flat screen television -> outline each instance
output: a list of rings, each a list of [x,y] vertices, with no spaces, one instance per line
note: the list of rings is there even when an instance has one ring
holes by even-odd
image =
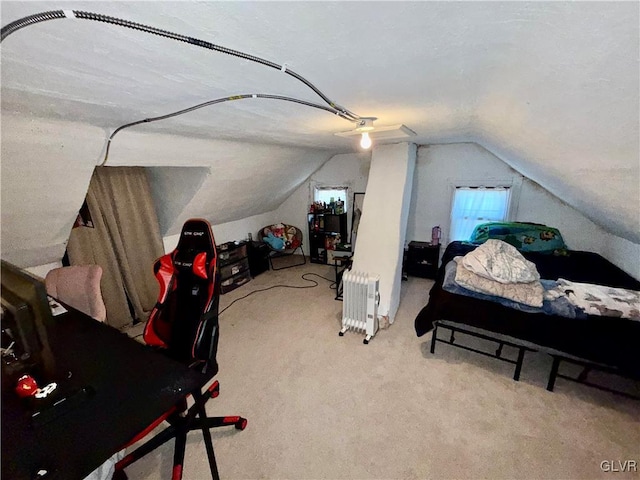
[[[53,361],[47,339],[47,327],[52,324],[53,319],[44,284],[41,280],[25,271],[5,261],[1,261],[0,268],[1,286],[0,295],[1,299],[2,313],[0,322],[2,331],[2,360],[3,388],[7,382],[13,383],[17,377],[25,373],[38,375],[53,370]]]
[[[341,216],[337,215],[329,214],[324,215],[324,231],[330,233],[338,233],[342,235],[344,234],[341,224]],[[342,238],[343,243],[347,238]]]

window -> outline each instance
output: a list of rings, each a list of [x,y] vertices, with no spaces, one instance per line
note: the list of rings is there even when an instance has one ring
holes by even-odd
[[[468,240],[475,227],[479,224],[494,221],[503,221],[507,219],[510,194],[510,189],[506,187],[487,188],[483,187],[456,187],[454,195],[451,213],[450,240]]]
[[[322,187],[316,186],[314,190],[314,201],[324,203],[328,205],[331,203],[331,198],[335,203],[339,200],[344,201],[344,212],[348,211],[348,187]]]

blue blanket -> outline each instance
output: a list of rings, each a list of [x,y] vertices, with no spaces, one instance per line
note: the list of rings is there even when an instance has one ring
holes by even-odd
[[[284,250],[285,248],[285,243],[283,239],[279,237],[276,237],[273,233],[269,232],[267,237],[263,237],[263,241],[269,244],[273,249],[278,250]]]

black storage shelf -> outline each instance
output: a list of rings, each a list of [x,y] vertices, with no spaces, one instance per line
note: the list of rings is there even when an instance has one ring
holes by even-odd
[[[440,244],[434,245],[428,242],[413,241],[409,243],[405,265],[405,270],[408,275],[418,277],[435,279],[437,274],[440,254]]]
[[[253,241],[248,243],[248,258],[251,277],[255,277],[264,272],[269,270],[269,258],[270,250],[267,244],[263,242]]]
[[[239,242],[228,242],[217,246],[218,258],[218,267],[221,278],[221,293],[224,294],[229,292],[248,282],[251,278],[248,254],[247,242]]]
[[[310,253],[310,261],[313,263],[327,264],[327,247],[329,243],[332,244],[338,243],[338,235],[339,237],[339,243],[347,243],[347,214],[315,213],[309,213],[308,218]]]

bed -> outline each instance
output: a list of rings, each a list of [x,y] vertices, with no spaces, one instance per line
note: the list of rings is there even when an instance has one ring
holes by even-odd
[[[444,253],[435,283],[430,291],[428,304],[419,312],[415,320],[415,331],[419,337],[433,330],[431,349],[433,354],[436,341],[440,341],[488,355],[487,353],[455,343],[455,333],[460,332],[495,341],[499,346],[497,351],[489,356],[516,364],[514,379],[518,380],[526,351],[539,351],[551,354],[554,360],[549,376],[547,388],[552,391],[557,378],[564,378],[599,387],[590,383],[586,377],[588,369],[596,369],[610,372],[635,379],[640,379],[640,321],[610,316],[584,314],[574,318],[535,311],[522,311],[479,296],[475,297],[447,291],[443,288],[447,264],[477,248],[481,243],[460,242],[456,241],[448,245]],[[561,278],[572,281],[640,291],[640,283],[615,265],[596,253],[556,248],[552,251],[528,251],[520,245],[518,249],[524,258],[535,264],[541,279],[556,280]],[[569,377],[558,372],[561,362],[575,363],[588,368],[577,378]],[[503,345],[509,345],[518,349],[518,360],[506,359],[502,354]],[[452,333],[448,340],[439,339],[438,328],[444,328]]]

